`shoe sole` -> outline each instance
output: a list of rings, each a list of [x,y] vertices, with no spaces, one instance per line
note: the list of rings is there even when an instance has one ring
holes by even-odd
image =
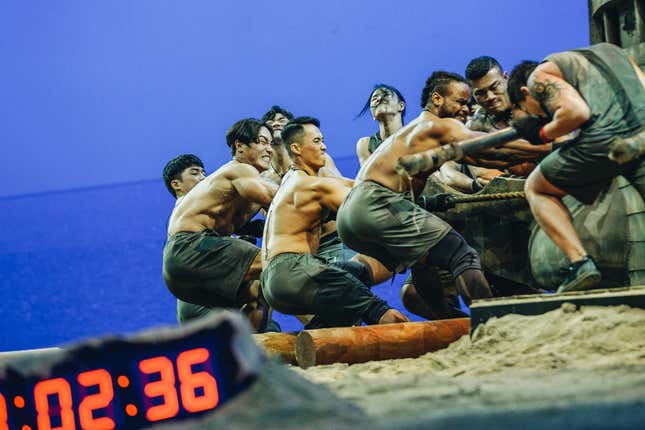
[[[601,279],[601,274],[598,272],[593,272],[585,274],[581,277],[576,279],[567,285],[566,288],[562,286],[558,288],[557,293],[571,292],[576,291],[580,291],[592,289],[600,283]]]

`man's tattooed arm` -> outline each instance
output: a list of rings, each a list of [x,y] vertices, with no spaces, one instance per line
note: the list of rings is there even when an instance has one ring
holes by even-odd
[[[541,107],[552,120],[542,128],[547,139],[555,139],[581,127],[591,116],[590,108],[577,90],[558,75],[560,72],[553,65],[551,70],[540,70],[549,68],[551,63],[547,62],[539,66],[533,73],[529,79],[528,86],[530,95]]]
[[[560,93],[561,89],[557,83],[551,80],[541,80],[532,79],[534,82],[529,82],[529,91],[531,95],[541,106],[547,113],[553,115],[556,109],[556,101]]]

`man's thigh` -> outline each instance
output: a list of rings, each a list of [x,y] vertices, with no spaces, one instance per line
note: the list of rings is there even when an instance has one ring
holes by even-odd
[[[578,147],[573,144],[569,146],[561,148],[547,156],[540,164],[539,168],[545,178],[556,187],[586,204],[591,204],[605,187],[617,176],[622,174],[625,168],[610,160],[606,155],[589,153],[584,147]]]

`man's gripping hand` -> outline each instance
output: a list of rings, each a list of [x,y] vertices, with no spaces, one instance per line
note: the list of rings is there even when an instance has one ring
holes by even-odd
[[[240,236],[251,236],[257,238],[261,238],[263,235],[263,233],[265,222],[263,219],[257,219],[248,222],[240,228],[235,232]]]
[[[416,200],[416,204],[428,211],[431,212],[437,211],[444,212],[451,208],[455,207],[455,203],[453,195],[447,193],[444,193],[431,196],[419,196]]]
[[[410,321],[406,316],[396,309],[390,308],[382,315],[377,324],[386,324],[397,323],[408,322]]]
[[[511,124],[513,128],[517,131],[520,136],[532,144],[537,145],[542,145],[549,142],[549,140],[545,138],[543,131],[543,126],[549,122],[548,118],[535,115],[527,115],[514,120]]]

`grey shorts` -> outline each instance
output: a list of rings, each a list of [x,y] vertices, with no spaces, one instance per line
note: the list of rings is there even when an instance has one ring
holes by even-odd
[[[243,304],[237,302],[237,295],[246,273],[259,252],[259,248],[243,240],[226,236],[221,236],[210,230],[199,232],[179,232],[168,239],[163,252],[163,275],[165,283],[174,296],[187,302],[208,307],[238,307]]]
[[[337,215],[337,232],[342,241],[353,250],[377,259],[390,270],[400,273],[411,267],[429,252],[452,228],[449,224],[415,204],[404,194],[394,192],[383,186],[371,181],[365,181],[352,189],[339,209]]]

